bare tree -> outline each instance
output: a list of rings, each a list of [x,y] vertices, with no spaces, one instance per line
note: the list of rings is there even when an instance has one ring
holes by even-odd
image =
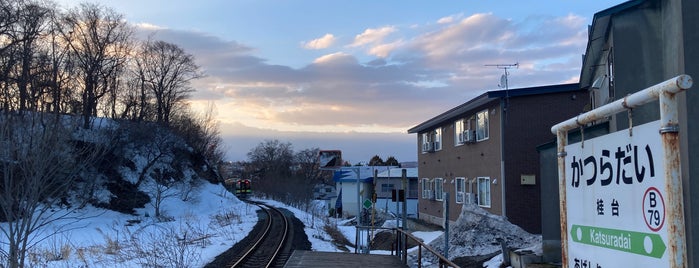
[[[45,78],[48,94],[43,101],[47,107],[45,107],[44,111],[59,113],[70,111],[69,106],[73,101],[70,88],[76,88],[72,78],[71,80],[73,66],[70,60],[69,53],[69,44],[63,41],[61,31],[60,14],[53,13],[51,17],[52,19],[45,41],[45,56],[41,66],[45,71]],[[53,6],[50,10],[56,10]]]
[[[99,100],[113,88],[109,86],[111,81],[127,58],[131,47],[130,43],[132,31],[127,25],[122,15],[117,13],[112,9],[89,3],[83,3],[79,7],[68,12],[63,19],[64,26],[62,30],[62,34],[72,53],[72,58],[82,84],[81,100],[83,121],[83,128],[89,128],[91,117],[96,116]]]
[[[150,196],[153,201],[153,205],[155,212],[155,216],[158,220],[165,221],[167,220],[162,214],[161,208],[164,201],[172,197],[178,196],[180,192],[179,192],[178,188],[180,188],[184,182],[180,180],[174,178],[170,172],[164,171],[160,169],[155,169],[151,175],[153,181],[149,188],[150,188],[149,192]]]
[[[23,9],[24,5],[23,1],[19,0],[0,0],[0,38],[0,55],[6,53],[6,50],[11,48],[15,45],[21,41],[21,39],[17,38],[16,30],[15,28],[20,19],[19,12]]]
[[[35,63],[40,59],[37,55],[39,36],[45,32],[45,28],[49,25],[51,12],[50,8],[34,3],[28,3],[19,12],[19,19],[17,25],[17,37],[20,41],[17,51],[19,64],[16,69],[15,79],[19,93],[19,111],[30,110],[37,110],[37,100],[42,93],[41,89],[42,85],[35,77],[34,70],[40,70]]]
[[[313,148],[309,149],[305,149],[300,151],[295,154],[295,161],[298,166],[300,172],[304,179],[305,179],[309,182],[314,182],[321,178],[321,171],[319,167],[319,160],[318,158],[320,150],[319,148]]]
[[[59,111],[61,97],[60,92],[60,77],[59,67],[63,63],[61,55],[65,55],[66,47],[58,42],[56,38],[57,28],[55,8],[55,4],[49,1],[35,0],[0,0],[0,88],[2,92],[1,107],[6,110]]]
[[[119,101],[122,106],[122,113],[120,117],[126,119],[137,122],[156,119],[152,111],[153,101],[151,90],[148,89],[144,80],[144,73],[145,67],[141,66],[144,62],[138,59],[142,57],[143,51],[137,51],[137,54],[134,60],[130,61],[131,66],[127,69],[131,70],[125,74],[125,83],[124,90],[119,91]]]
[[[259,144],[249,152],[247,154],[249,162],[259,170],[263,170],[263,176],[290,176],[290,169],[293,159],[293,151],[291,143],[288,142],[284,143],[276,140],[267,140]]]
[[[139,69],[138,72],[141,76],[142,82],[151,90],[155,99],[156,117],[157,122],[168,124],[174,107],[182,103],[189,95],[193,90],[189,85],[190,81],[202,77],[202,75],[199,71],[199,67],[195,64],[193,56],[174,44],[162,41],[149,41],[144,44],[143,51],[137,59]]]
[[[48,237],[40,237],[36,235],[37,231],[50,223],[73,216],[72,209],[54,210],[55,206],[77,208],[71,202],[70,191],[79,180],[80,174],[88,163],[95,161],[101,151],[98,146],[87,142],[75,140],[71,137],[70,126],[65,126],[65,121],[58,117],[44,118],[36,114],[12,115],[6,113],[0,116],[0,172],[2,180],[0,186],[0,220],[7,223],[0,226],[1,235],[4,236],[3,243],[7,243],[8,267],[24,267],[27,251],[33,245]]]
[[[194,155],[198,158],[194,160],[199,166],[205,165],[211,168],[210,170],[216,173],[210,175],[215,175],[220,181],[219,165],[222,165],[225,153],[223,147],[218,127],[218,124],[215,118],[216,112],[214,104],[210,103],[208,108],[205,113],[201,114],[190,110],[185,107],[176,110],[172,115],[169,126],[176,134],[184,139],[188,145],[192,147]]]
[[[219,165],[223,161],[225,153],[223,147],[223,142],[220,135],[218,121],[215,119],[216,115],[216,107],[213,102],[210,102],[205,113],[200,119],[200,123],[202,130],[202,136],[203,142],[201,143],[199,148],[204,156],[210,163]]]
[[[141,124],[126,124],[127,128],[126,130],[130,136],[130,140],[139,142],[134,146],[137,146],[136,151],[140,152],[145,161],[144,165],[141,169],[136,184],[137,187],[142,184],[154,170],[154,167],[158,164],[162,164],[171,162],[174,153],[172,151],[176,143],[175,139],[168,130],[159,128],[158,126],[154,126],[154,123],[143,123]]]
[[[18,37],[16,28],[20,18],[19,12],[23,7],[22,2],[17,0],[0,0],[0,90],[2,90],[2,99],[0,99],[0,110],[8,110],[16,108],[18,97],[12,89],[9,77],[11,71],[18,61],[14,51],[22,39]]]

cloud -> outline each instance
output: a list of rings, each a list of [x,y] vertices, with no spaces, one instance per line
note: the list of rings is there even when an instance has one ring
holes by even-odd
[[[381,43],[387,36],[396,31],[396,28],[392,26],[385,26],[380,28],[367,29],[362,33],[356,36],[353,43],[348,46],[353,47],[358,47],[367,45],[372,44]]]
[[[335,53],[321,56],[313,61],[314,64],[331,65],[353,65],[357,63],[356,59],[352,56],[348,54],[341,52],[337,52],[339,53]]]
[[[141,29],[141,30],[152,31],[163,30],[167,28],[160,26],[148,23],[138,23],[134,25],[136,26],[134,27]]]
[[[309,41],[303,44],[303,47],[307,49],[315,49],[313,50],[323,49],[327,48],[333,45],[336,40],[336,38],[331,34],[325,34],[323,37]]]
[[[414,136],[406,134],[407,129],[481,94],[487,90],[496,89],[503,71],[485,64],[520,63],[520,68],[510,70],[510,88],[545,85],[575,81],[581,65],[580,55],[586,46],[586,25],[584,19],[575,15],[555,16],[533,16],[521,21],[514,21],[487,13],[444,16],[433,23],[405,26],[385,26],[367,29],[356,36],[349,45],[339,46],[336,52],[325,54],[316,54],[304,65],[297,67],[272,64],[258,53],[256,48],[237,41],[227,40],[201,32],[177,30],[143,26],[140,30],[155,34],[155,38],[178,44],[195,57],[208,76],[195,82],[193,105],[200,105],[212,101],[216,102],[224,136],[231,137],[230,144],[242,147],[241,141],[257,143],[264,138],[293,137],[304,144],[312,144],[310,139],[330,136],[336,139],[362,134],[369,138],[371,132],[384,138],[386,143],[390,143],[390,137],[409,140],[401,145],[415,151]],[[305,42],[305,48],[327,48],[337,39],[327,33],[324,37]],[[368,144],[374,144],[367,139],[360,140]],[[329,140],[324,146],[331,147]]]
[[[387,58],[390,54],[393,51],[401,47],[403,44],[402,40],[400,40],[392,43],[382,44],[376,45],[369,49],[368,54],[381,58]]]
[[[462,16],[460,15],[455,15],[451,16],[443,17],[437,20],[437,23],[440,24],[448,24],[452,23],[460,17]]]

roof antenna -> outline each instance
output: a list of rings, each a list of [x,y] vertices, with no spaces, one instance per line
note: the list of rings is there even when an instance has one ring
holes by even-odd
[[[501,76],[500,83],[497,85],[501,88],[505,88],[503,89],[507,90],[509,89],[508,82],[508,78],[509,74],[508,69],[517,68],[518,68],[519,64],[517,63],[513,63],[515,64],[485,64],[485,66],[493,67],[493,66],[499,69],[503,69],[505,73]]]
[[[493,66],[499,69],[503,69],[504,73],[501,77],[499,87],[505,89],[505,96],[503,106],[502,108],[505,115],[508,110],[509,104],[509,93],[508,76],[509,74],[508,69],[514,68],[518,68],[519,65],[517,61],[517,63],[511,64],[485,64],[485,66]],[[505,120],[507,120],[507,116],[505,116]]]

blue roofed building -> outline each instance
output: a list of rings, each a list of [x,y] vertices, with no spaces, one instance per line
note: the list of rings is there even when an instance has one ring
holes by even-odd
[[[334,202],[336,211],[340,208],[342,216],[356,216],[358,211],[362,210],[363,202],[366,200],[370,200],[373,193],[373,181],[374,171],[379,167],[367,166],[353,166],[349,167],[342,167],[334,172],[333,176],[333,180],[336,184],[336,190],[338,194],[337,200]]]
[[[400,215],[402,212],[402,204],[397,204],[397,202],[393,201],[393,190],[399,190],[403,189],[402,172],[404,169],[406,172],[406,183],[405,187],[406,209],[408,216],[413,217],[417,217],[418,193],[418,169],[415,167],[410,168],[388,167],[378,167],[378,172],[374,188],[377,195],[376,209],[379,211],[384,211],[396,215]]]

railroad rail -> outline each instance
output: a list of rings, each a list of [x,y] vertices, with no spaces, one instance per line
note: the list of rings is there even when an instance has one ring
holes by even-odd
[[[289,231],[289,223],[285,215],[279,210],[273,207],[261,203],[251,202],[259,206],[265,212],[266,218],[265,220],[266,224],[263,232],[257,234],[257,238],[247,249],[233,261],[230,267],[274,267],[283,248],[286,244]]]

